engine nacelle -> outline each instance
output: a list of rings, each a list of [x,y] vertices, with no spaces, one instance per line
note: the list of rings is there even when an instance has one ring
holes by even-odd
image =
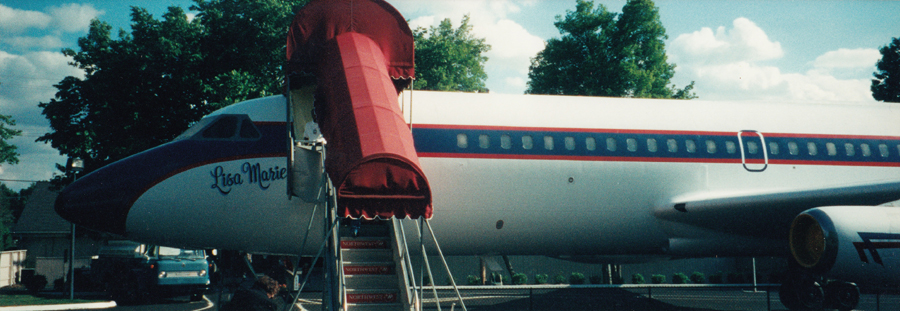
[[[882,285],[900,285],[900,208],[894,207],[866,206],[829,206],[807,210],[796,217],[791,225],[789,242],[792,255],[798,264],[814,273],[837,279],[863,284]]]

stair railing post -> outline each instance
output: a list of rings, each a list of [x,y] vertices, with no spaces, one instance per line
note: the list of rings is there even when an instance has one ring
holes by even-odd
[[[461,296],[459,289],[457,285],[444,255],[434,233],[433,229],[428,221],[429,220],[424,220],[424,224],[427,226],[431,236],[435,244],[435,247],[439,255],[451,281],[452,286],[454,289],[461,306],[464,311],[468,311]]]
[[[436,304],[438,311],[441,311],[440,300],[437,294],[435,286],[435,281],[430,267],[430,263],[428,259],[426,250],[424,246],[424,217],[419,220],[423,222],[422,226],[417,223],[420,233],[420,237],[423,242],[421,244],[421,249],[423,257],[423,264],[427,272],[432,284],[431,286],[434,297],[436,301]],[[424,281],[422,285],[424,288]],[[424,292],[422,295],[424,296]]]

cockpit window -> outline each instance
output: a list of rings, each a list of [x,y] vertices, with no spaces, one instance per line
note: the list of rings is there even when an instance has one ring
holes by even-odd
[[[241,122],[240,137],[246,139],[255,139],[260,137],[260,134],[250,119],[245,119]]]
[[[182,134],[176,140],[188,139],[201,140],[256,140],[262,136],[250,118],[246,115],[221,115],[205,118],[201,120]]]
[[[217,120],[211,125],[206,128],[202,133],[203,138],[219,139],[223,139],[230,138],[235,135],[236,130],[238,125],[236,116],[226,116],[228,115],[222,117]]]

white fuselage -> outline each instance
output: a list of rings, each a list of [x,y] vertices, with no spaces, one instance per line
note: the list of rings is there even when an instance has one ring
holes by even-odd
[[[900,180],[900,106],[884,104],[819,104],[688,101],[556,96],[476,94],[416,91],[401,98],[405,116],[411,123],[421,167],[430,183],[435,216],[430,221],[446,255],[544,255],[577,258],[631,258],[710,255],[709,250],[682,247],[672,254],[673,240],[708,241],[720,246],[715,253],[723,255],[784,254],[787,219],[773,219],[765,232],[723,232],[660,219],[655,212],[685,200],[829,188]],[[125,228],[127,237],[165,245],[236,249],[254,252],[314,255],[323,234],[323,207],[287,197],[285,171],[289,171],[285,153],[251,151],[186,161],[177,169],[149,182],[128,212]],[[236,104],[210,115],[247,114],[265,135],[286,135],[284,100],[279,96]],[[270,140],[286,150],[286,136]],[[157,147],[178,149],[184,140]],[[206,152],[215,153],[217,148],[201,147]]]

